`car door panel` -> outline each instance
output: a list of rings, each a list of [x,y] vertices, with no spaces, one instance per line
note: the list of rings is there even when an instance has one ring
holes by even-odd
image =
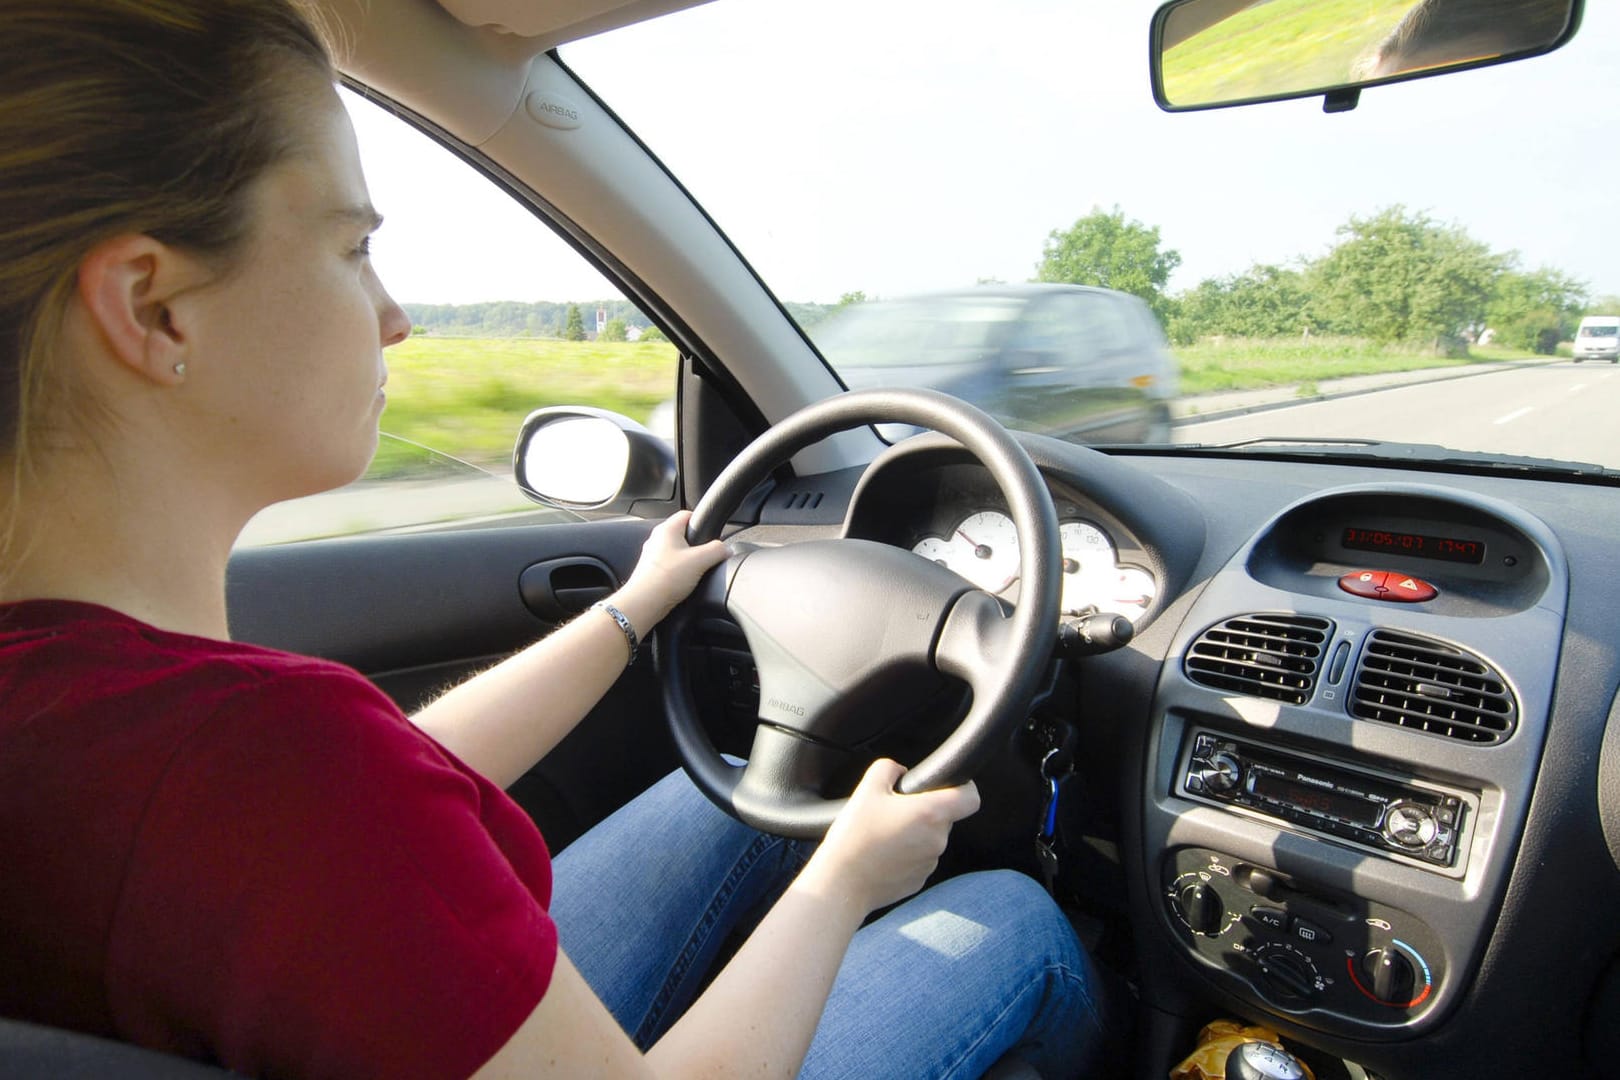
[[[239,550],[230,565],[228,596],[235,639],[343,662],[367,675],[409,714],[448,686],[537,640],[557,624],[537,616],[520,595],[520,581],[528,568],[555,561],[597,560],[621,583],[631,572],[652,522],[633,519],[372,536]],[[532,815],[555,851],[676,764],[662,721],[649,649],[567,739],[509,790]],[[588,592],[573,601],[586,607]]]

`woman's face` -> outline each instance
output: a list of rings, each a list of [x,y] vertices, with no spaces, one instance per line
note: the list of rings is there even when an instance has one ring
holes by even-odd
[[[201,312],[185,379],[208,454],[236,493],[263,504],[340,486],[361,475],[375,452],[386,370],[381,350],[409,336],[409,319],[382,288],[365,251],[379,219],[370,204],[353,129],[332,85],[312,85],[294,119],[302,138],[300,152],[276,165],[256,185],[252,231],[233,271],[200,293]]]

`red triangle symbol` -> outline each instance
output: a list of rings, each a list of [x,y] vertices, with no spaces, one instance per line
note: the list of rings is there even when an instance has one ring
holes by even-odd
[[[1399,584],[1399,587],[1405,588],[1416,591],[1418,587],[1416,583],[1412,578],[1409,578]]]

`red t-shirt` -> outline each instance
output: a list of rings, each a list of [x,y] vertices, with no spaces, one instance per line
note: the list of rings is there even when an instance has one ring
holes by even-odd
[[[104,608],[68,602],[34,601],[0,606],[0,1014],[102,1034],[227,1065],[254,1076],[466,1077],[504,1044],[545,993],[556,958],[549,854],[531,821],[507,796],[412,726],[388,698],[349,667],[275,651],[165,632]]]

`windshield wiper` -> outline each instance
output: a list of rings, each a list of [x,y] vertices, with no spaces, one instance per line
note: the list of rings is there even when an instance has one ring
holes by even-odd
[[[1522,455],[1509,455],[1454,449],[1437,445],[1387,441],[1363,438],[1266,436],[1223,443],[1196,443],[1177,446],[1175,450],[1246,451],[1274,452],[1280,456],[1327,457],[1350,455],[1418,465],[1463,467],[1471,470],[1614,477],[1620,472],[1591,463],[1556,460]]]

